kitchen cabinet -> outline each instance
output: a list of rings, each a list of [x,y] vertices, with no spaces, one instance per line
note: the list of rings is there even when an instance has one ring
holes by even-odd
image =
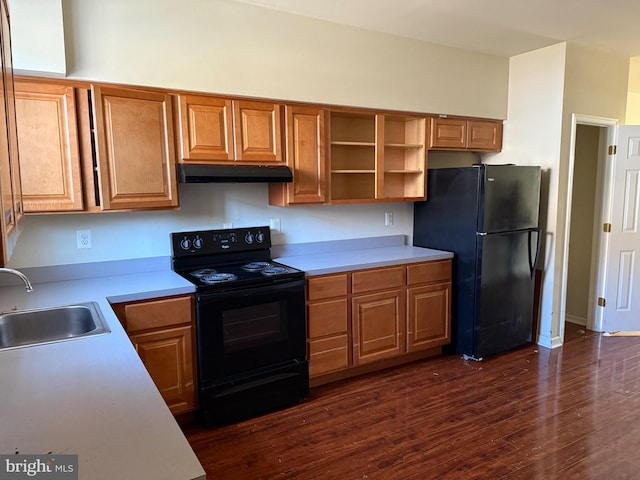
[[[19,147],[23,155],[22,163],[28,213],[49,213],[117,211],[145,209],[177,209],[178,203],[171,96],[161,91],[117,87],[64,80],[32,77],[18,77],[16,86]]]
[[[99,175],[99,186],[102,208],[106,210],[178,207],[178,201],[175,166],[175,156],[171,97],[168,93],[129,89],[100,85],[91,85],[93,99],[97,160]]]
[[[451,340],[451,289],[452,263],[450,259],[406,264],[309,277],[307,296],[310,378],[313,386],[434,355]]]
[[[2,266],[6,265],[13,251],[20,233],[23,210],[20,179],[18,142],[16,125],[14,83],[11,50],[9,15],[6,0],[0,0],[0,65],[1,69],[0,84],[0,118],[5,120],[0,123],[0,237],[0,262]]]
[[[347,274],[336,274],[309,278],[307,284],[307,312],[309,347],[309,362],[310,376],[312,377],[347,368],[352,365],[351,348],[351,333],[349,317],[349,307],[347,298],[348,286]]]
[[[384,201],[416,201],[425,199],[426,151],[425,141],[426,125],[426,117],[395,114],[384,114],[364,111],[332,110],[330,114],[329,142],[330,188],[331,203],[358,203]]]
[[[25,80],[18,80],[15,85],[17,128],[20,133],[19,144],[23,199],[25,212],[43,212],[80,211],[84,209],[84,203],[80,159],[80,152],[76,114],[76,97],[74,87],[68,84],[32,82]]]
[[[174,415],[192,412],[196,407],[195,379],[194,310],[193,295],[182,295],[150,300],[112,304],[114,311],[126,330],[131,341],[161,394]]]
[[[208,95],[176,94],[177,112],[177,129],[179,137],[179,161],[187,163],[217,163],[240,162],[249,164],[268,165],[282,163],[281,114],[281,105],[277,103],[224,98]]]
[[[405,290],[405,266],[398,266],[355,272],[351,274],[353,295],[352,302],[352,313],[354,356],[354,364],[358,365],[398,355],[405,352],[405,304],[404,300]]]
[[[325,111],[321,107],[298,105],[285,105],[285,156],[286,162],[293,174],[293,181],[289,183],[269,183],[269,201],[270,205],[286,206],[300,204],[321,204],[326,202],[326,167],[324,130],[325,118]]]
[[[407,352],[411,352],[428,349],[450,343],[451,337],[451,327],[450,323],[451,311],[451,260],[444,260],[407,266],[407,323],[406,348]]]
[[[491,120],[470,119],[455,117],[431,117],[430,122],[430,133],[429,148],[435,150],[463,150],[497,152],[501,150],[502,146],[502,134],[503,126],[501,121]]]

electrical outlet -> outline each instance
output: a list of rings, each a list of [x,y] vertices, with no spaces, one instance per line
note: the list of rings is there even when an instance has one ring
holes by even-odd
[[[270,230],[273,232],[280,232],[281,228],[281,219],[279,218],[271,218],[270,221]]]
[[[76,241],[78,249],[88,249],[92,248],[92,243],[91,230],[76,230]]]
[[[392,226],[393,224],[393,212],[385,212],[385,226]]]
[[[233,228],[233,224],[230,222],[228,223],[223,223],[223,229],[229,229]]]

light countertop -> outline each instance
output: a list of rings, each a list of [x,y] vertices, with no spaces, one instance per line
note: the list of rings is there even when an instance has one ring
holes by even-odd
[[[45,454],[49,452],[64,454],[78,454],[79,478],[95,480],[132,479],[150,479],[185,480],[206,478],[204,471],[133,347],[107,301],[125,301],[194,292],[191,284],[169,270],[154,272],[40,283],[34,282],[34,292],[28,294],[17,277],[14,286],[0,287],[0,310],[4,312],[93,301],[97,303],[111,330],[108,334],[37,346],[0,351],[0,453]]]
[[[307,276],[319,275],[402,264],[447,259],[454,257],[451,252],[411,246],[404,244],[404,236],[388,236],[332,242],[321,242],[271,248],[279,255],[275,260],[286,265],[305,271]]]

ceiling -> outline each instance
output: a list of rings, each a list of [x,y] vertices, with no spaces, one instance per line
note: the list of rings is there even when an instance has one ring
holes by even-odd
[[[640,1],[636,0],[236,0],[241,2],[334,22],[473,51],[507,57],[565,41],[569,41],[628,57],[640,55]]]

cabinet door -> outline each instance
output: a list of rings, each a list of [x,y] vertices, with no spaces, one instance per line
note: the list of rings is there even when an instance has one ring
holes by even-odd
[[[168,94],[125,89],[94,85],[92,87],[94,103],[94,122],[96,128],[97,150],[102,208],[106,210],[119,209],[169,208],[178,206],[176,179],[171,98]]]
[[[11,44],[9,22],[9,14],[5,0],[0,0],[0,97],[0,130],[0,220],[1,238],[0,265],[5,266],[14,249],[20,231],[19,223],[23,213],[18,157],[17,136],[15,117],[15,109],[13,75],[11,52]]]
[[[427,349],[444,345],[450,342],[450,323],[451,301],[450,296],[451,284],[448,283],[409,288],[407,292],[408,305],[407,328],[407,352]]]
[[[298,204],[311,204],[324,203],[326,198],[326,180],[324,128],[324,109],[308,106],[294,106],[286,105],[285,109],[286,127],[286,162],[293,172],[293,181],[289,183],[269,184],[270,204],[283,206]]]
[[[66,85],[18,81],[16,85],[16,113],[19,136],[19,144],[23,199],[25,212],[42,212],[82,210],[84,206],[83,201],[74,87]]]
[[[352,297],[352,321],[354,349],[354,364],[359,365],[394,356],[399,355],[405,352],[405,335],[404,331],[405,317],[405,309],[404,290],[394,290],[374,294]]]
[[[282,163],[280,115],[280,105],[266,102],[234,100],[234,119],[235,141],[236,160],[254,163]]]
[[[502,144],[502,122],[496,121],[468,121],[467,138],[467,149],[471,150],[494,151],[500,151]]]
[[[191,350],[192,342],[191,326],[180,327],[133,335],[130,338],[150,375],[173,414],[184,413],[195,409],[194,380]]]
[[[212,161],[221,161],[225,162],[234,160],[232,114],[232,104],[231,100],[209,96],[183,95],[178,95],[177,99],[178,105],[178,126],[180,138],[180,147],[181,161],[188,161],[192,163],[208,163]]]
[[[467,138],[467,121],[462,119],[456,119],[433,117],[431,119],[430,137],[429,148],[435,149],[440,148],[444,148],[465,149]]]

